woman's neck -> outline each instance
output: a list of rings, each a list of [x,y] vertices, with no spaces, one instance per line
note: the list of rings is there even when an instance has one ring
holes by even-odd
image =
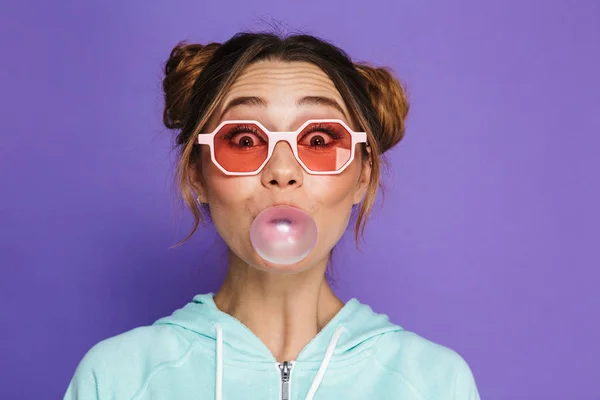
[[[299,353],[330,320],[337,314],[344,304],[333,292],[324,276],[327,260],[305,271],[294,274],[285,274],[265,272],[249,266],[233,256],[225,282],[216,294],[214,299],[218,308],[236,318],[251,330],[269,349],[278,362],[295,360]]]

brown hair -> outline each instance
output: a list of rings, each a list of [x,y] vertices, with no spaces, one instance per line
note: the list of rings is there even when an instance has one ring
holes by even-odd
[[[237,34],[223,44],[211,43],[207,45],[179,43],[172,51],[164,69],[163,87],[165,96],[164,123],[167,128],[178,131],[176,145],[180,152],[176,173],[179,189],[183,198],[193,213],[195,223],[187,237],[176,246],[181,245],[190,238],[204,219],[193,191],[193,184],[190,166],[200,168],[199,146],[194,146],[195,138],[202,131],[216,108],[233,82],[247,66],[260,60],[300,61],[312,63],[322,69],[330,78],[340,93],[357,125],[367,134],[372,170],[366,196],[361,205],[355,228],[355,240],[358,247],[359,234],[363,239],[365,223],[372,208],[378,187],[384,188],[380,182],[381,162],[387,165],[387,161],[382,155],[404,138],[405,122],[409,107],[405,91],[400,83],[387,68],[377,68],[364,63],[353,63],[346,53],[332,44],[310,35],[297,35],[282,37],[272,33],[243,33]],[[366,146],[362,146],[363,156],[369,157]]]

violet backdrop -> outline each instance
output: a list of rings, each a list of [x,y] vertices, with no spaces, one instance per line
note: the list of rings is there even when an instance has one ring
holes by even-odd
[[[271,29],[306,32],[332,41],[356,59],[391,67],[409,88],[411,107],[405,140],[389,153],[391,172],[382,177],[388,189],[382,208],[381,196],[366,230],[362,253],[354,249],[350,230],[336,250],[337,292],[345,301],[354,296],[408,329],[457,351],[469,362],[483,399],[600,399],[597,383],[600,376],[600,255],[600,177],[600,1],[577,1],[333,1],[78,1],[3,3],[0,13],[2,139],[0,143],[0,319],[0,399],[61,399],[79,360],[98,341],[166,316],[197,294],[216,290],[223,276],[226,250],[211,227],[202,230],[183,247],[168,249],[187,235],[192,218],[178,203],[172,176],[177,153],[171,150],[173,135],[161,126],[161,68],[177,41],[222,42],[239,30]]]

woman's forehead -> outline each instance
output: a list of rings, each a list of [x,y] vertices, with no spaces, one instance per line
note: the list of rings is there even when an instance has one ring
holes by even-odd
[[[304,62],[261,61],[247,67],[235,81],[225,95],[219,107],[218,113],[223,116],[231,110],[240,106],[270,108],[297,108],[301,106],[315,108],[337,108],[340,114],[347,116],[348,112],[343,99],[330,78],[318,67],[312,64]]]
[[[325,72],[315,64],[309,62],[297,61],[265,60],[261,60],[246,66],[239,76],[237,80],[248,80],[256,77],[260,78],[269,77],[273,77],[281,80],[285,80],[291,77],[300,77],[311,78],[319,80],[329,83],[333,86],[333,84]]]
[[[334,84],[324,71],[315,65],[307,62],[261,61],[248,66],[233,83],[226,94],[225,99],[240,96],[255,96],[262,97],[275,96],[302,97],[312,95],[329,95],[341,100],[341,96]]]

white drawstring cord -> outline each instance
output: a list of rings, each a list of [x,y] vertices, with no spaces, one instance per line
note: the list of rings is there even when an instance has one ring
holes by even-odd
[[[314,379],[310,389],[305,399],[306,400],[312,400],[324,376],[325,372],[332,357],[339,338],[344,331],[344,327],[339,326],[333,335],[326,352],[317,374]]]
[[[331,359],[340,336],[344,332],[344,328],[340,326],[336,330],[331,339],[320,367],[313,381],[305,400],[312,400],[322,381],[326,370]],[[223,361],[223,338],[222,329],[219,324],[215,324],[216,336],[216,370],[216,400],[222,400]]]
[[[217,338],[216,343],[216,379],[216,400],[222,400],[222,391],[223,369],[223,338],[222,329],[220,324],[215,324],[216,334]]]

